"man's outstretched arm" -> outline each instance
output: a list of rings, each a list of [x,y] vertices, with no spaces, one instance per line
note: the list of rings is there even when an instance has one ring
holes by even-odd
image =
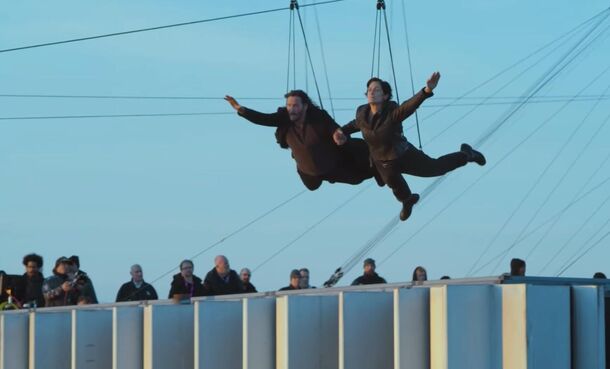
[[[237,111],[239,115],[243,117],[253,123],[259,125],[274,127],[279,127],[279,113],[266,114],[241,106],[232,96],[226,95],[224,99]]]

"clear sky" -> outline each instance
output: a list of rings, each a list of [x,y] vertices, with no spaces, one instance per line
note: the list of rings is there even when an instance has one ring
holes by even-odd
[[[276,146],[273,129],[252,125],[237,116],[223,100],[147,100],[1,97],[0,105],[0,269],[22,274],[21,256],[34,251],[45,257],[44,275],[49,275],[57,256],[80,254],[82,267],[91,275],[101,301],[112,301],[120,284],[128,280],[129,265],[140,262],[147,280],[152,280],[220,239],[303,189],[289,152]],[[489,166],[469,165],[449,176],[370,256],[378,260],[378,272],[392,282],[409,280],[414,266],[425,265],[430,278],[465,276],[487,247],[481,261],[486,262],[565,207],[571,200],[602,182],[610,172],[610,164],[603,161],[610,153],[609,97],[610,73],[604,73],[610,60],[609,20],[603,21],[591,36],[600,35],[536,95],[540,98],[512,116],[482,147]],[[243,105],[263,111],[275,111],[286,88],[289,10],[274,13],[36,49],[0,53],[0,94],[184,96],[220,97],[231,93]],[[594,25],[592,21],[563,40],[433,116],[435,110],[609,7],[608,1],[405,1],[415,88],[421,88],[433,70],[443,74],[435,96],[423,105],[419,114],[424,151],[433,157],[456,150],[462,142],[474,142],[503,116]],[[42,2],[34,1],[7,2],[0,13],[0,49],[287,6],[290,1],[108,1],[97,3],[77,1]],[[273,290],[286,285],[292,268],[310,267],[313,284],[319,285],[401,209],[389,190],[372,186],[252,275],[258,290]],[[370,74],[375,16],[374,0],[348,0],[316,7],[337,122],[342,124],[352,119]],[[368,184],[357,186],[324,184],[318,191],[307,193],[195,259],[195,274],[202,276],[212,267],[215,254],[227,254],[233,268],[255,267]],[[567,210],[534,251],[547,227],[515,246],[498,266],[493,262],[474,275],[496,275],[506,271],[509,257],[527,258],[530,275],[554,275],[571,256],[607,233],[609,182]],[[387,0],[387,11],[401,101],[412,93],[400,0]],[[569,276],[588,277],[596,271],[610,272],[610,239],[606,239],[566,272]],[[314,8],[302,8],[302,15],[326,109],[329,105]],[[6,117],[174,113],[227,113],[199,116],[10,120]],[[296,85],[316,97],[312,76],[306,69],[301,33],[297,38]],[[392,74],[384,41],[380,76],[388,80]],[[413,189],[420,192],[434,180],[407,178]],[[405,121],[407,139],[417,143],[413,117]],[[154,283],[161,296],[167,295],[171,275]],[[361,272],[360,264],[339,284],[347,284]],[[564,106],[569,96],[581,99]],[[465,116],[480,101],[485,104]],[[388,258],[403,242],[405,246]],[[239,97],[278,99],[253,100]]]

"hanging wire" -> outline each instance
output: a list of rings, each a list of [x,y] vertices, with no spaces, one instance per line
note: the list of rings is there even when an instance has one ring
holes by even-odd
[[[314,79],[315,87],[317,92],[320,105],[320,108],[324,109],[321,95],[316,75],[314,67],[312,60],[308,43],[306,36],[305,30],[300,13],[298,4],[296,0],[291,0],[296,4],[295,8],[297,13],[301,30],[307,55],[311,69],[313,78]]]
[[[413,74],[412,62],[410,48],[410,44],[409,40],[407,23],[406,18],[406,0],[402,0],[402,15],[405,34],[406,48],[407,52],[409,69],[411,86],[412,91],[412,95],[415,95],[414,81]],[[419,122],[418,111],[416,108],[415,112],[415,116],[417,131],[419,147],[420,150],[423,150]]]

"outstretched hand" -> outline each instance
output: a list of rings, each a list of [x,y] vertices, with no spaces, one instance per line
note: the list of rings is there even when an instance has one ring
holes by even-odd
[[[346,135],[343,133],[341,129],[337,129],[333,134],[333,139],[336,144],[340,146],[346,143],[347,139]]]
[[[231,96],[227,95],[223,98],[236,110],[239,110],[241,107],[241,105]]]
[[[433,73],[427,81],[426,86],[426,92],[431,93],[437,86],[441,76],[439,72],[438,71]]]

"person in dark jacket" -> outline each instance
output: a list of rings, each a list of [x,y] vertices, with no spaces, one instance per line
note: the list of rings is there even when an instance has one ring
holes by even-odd
[[[25,267],[25,273],[17,281],[15,287],[14,296],[22,307],[45,307],[45,302],[42,289],[44,278],[41,272],[43,265],[43,258],[39,255],[33,253],[24,256],[23,260],[23,264]]]
[[[247,268],[243,268],[240,272],[240,277],[242,284],[242,292],[247,293],[256,293],[257,291],[255,287],[250,281],[251,275],[251,270]]]
[[[241,280],[235,271],[231,269],[227,258],[223,255],[217,255],[214,260],[215,267],[207,273],[203,283],[206,295],[212,296],[217,295],[236,294],[244,292]]]
[[[61,306],[76,305],[79,299],[83,295],[79,283],[86,283],[86,276],[76,279],[75,268],[72,261],[66,257],[59,257],[56,261],[53,271],[53,275],[45,279],[43,283],[43,294],[45,301],[45,307]]]
[[[409,143],[404,136],[402,122],[413,113],[427,98],[432,97],[441,75],[436,71],[428,80],[426,86],[411,98],[400,105],[391,100],[392,94],[391,87],[389,83],[378,78],[371,78],[367,83],[367,94],[368,103],[359,107],[356,112],[356,118],[335,132],[334,137],[335,142],[339,145],[343,144],[351,134],[360,131],[369,147],[371,158],[382,179],[392,190],[395,196],[402,204],[400,219],[404,221],[411,215],[413,205],[419,201],[419,195],[412,193],[401,173],[424,177],[430,177],[441,176],[470,162],[475,162],[480,165],[484,165],[486,161],[483,155],[466,144],[462,144],[460,151],[445,155],[436,159],[430,157]]]
[[[174,274],[169,293],[169,298],[172,299],[179,300],[190,299],[191,297],[204,296],[205,292],[201,279],[193,274],[194,268],[194,263],[190,260],[183,260],[179,266],[181,272],[175,275]]]
[[[357,278],[352,282],[352,286],[358,285],[379,284],[383,284],[387,283],[385,279],[379,276],[375,271],[376,267],[375,260],[371,258],[367,258],[364,262],[363,269],[364,267],[364,271],[363,275]]]
[[[89,276],[84,270],[80,269],[80,258],[76,255],[71,255],[68,259],[72,261],[73,271],[74,275],[77,280],[77,284],[79,288],[82,295],[86,295],[87,298],[82,299],[82,301],[90,301],[90,304],[97,304],[98,300],[96,294],[92,281]]]
[[[143,274],[141,266],[138,264],[133,264],[130,269],[131,281],[124,283],[120,288],[117,294],[116,302],[149,300],[157,300],[158,296],[156,291],[153,286],[145,282],[143,278]]]
[[[290,148],[297,167],[297,171],[302,181],[307,188],[312,191],[320,187],[323,181],[345,183],[355,185],[377,175],[376,179],[379,185],[383,187],[383,182],[370,163],[367,144],[361,139],[348,139],[343,147],[338,147],[333,140],[333,133],[340,127],[326,112],[315,106],[307,94],[301,90],[294,90],[286,93],[286,107],[278,108],[276,113],[266,114],[241,106],[232,96],[224,97],[240,115],[254,124],[271,127],[276,127],[276,139],[282,148]]]
[[[290,284],[287,286],[280,289],[279,291],[284,291],[297,290],[301,289],[300,285],[301,275],[300,271],[296,269],[295,269],[291,271],[290,276]]]

